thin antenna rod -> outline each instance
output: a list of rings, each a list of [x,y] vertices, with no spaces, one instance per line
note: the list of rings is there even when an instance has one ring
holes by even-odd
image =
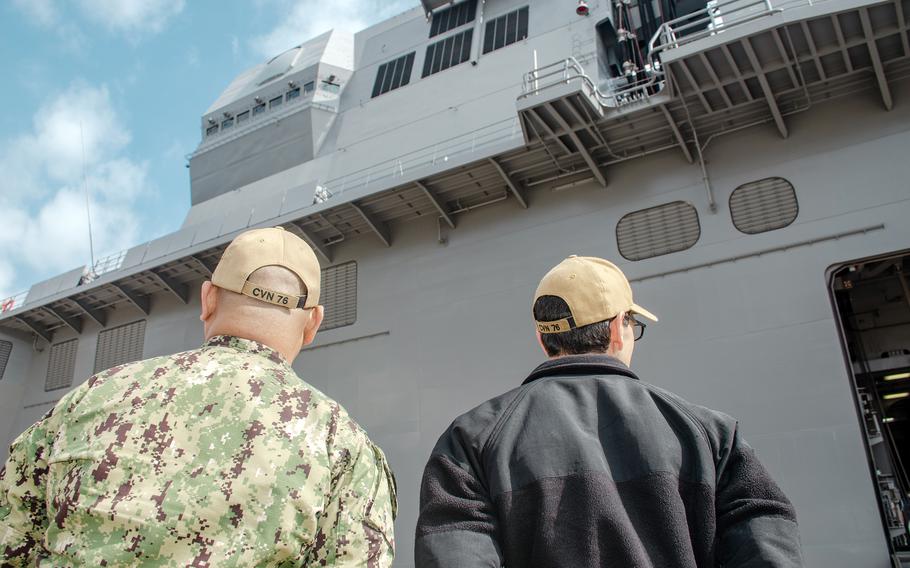
[[[91,224],[90,201],[89,193],[87,184],[85,150],[83,127],[81,120],[80,122],[80,136],[82,152],[82,172],[83,184],[86,202],[86,211],[88,223],[88,231],[90,250],[91,272],[94,272],[95,264],[93,245],[92,229]]]

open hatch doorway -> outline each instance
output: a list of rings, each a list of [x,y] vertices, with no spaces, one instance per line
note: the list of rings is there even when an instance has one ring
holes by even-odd
[[[829,270],[829,284],[858,410],[865,435],[870,466],[880,503],[883,525],[896,566],[910,566],[910,536],[907,531],[910,520],[910,479],[907,472],[910,467],[910,250],[898,253],[854,261],[836,266]]]

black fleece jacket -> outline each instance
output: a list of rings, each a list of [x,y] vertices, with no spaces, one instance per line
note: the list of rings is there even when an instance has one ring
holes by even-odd
[[[640,381],[623,363],[604,354],[557,358],[540,365],[518,388],[493,399],[457,418],[440,438],[425,469],[421,490],[415,556],[417,568],[638,567],[799,567],[803,566],[794,509],[740,435],[734,418],[689,403],[668,392]]]

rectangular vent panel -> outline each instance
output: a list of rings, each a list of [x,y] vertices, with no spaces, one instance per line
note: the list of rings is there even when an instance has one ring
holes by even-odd
[[[321,286],[320,303],[325,307],[325,317],[320,330],[327,330],[345,326],[355,323],[357,314],[357,265],[354,261],[326,268],[321,271]]]
[[[483,49],[484,54],[507,46],[528,38],[528,27],[529,7],[524,7],[488,21],[485,27]]]
[[[375,97],[408,84],[410,80],[415,55],[415,51],[411,53],[380,65],[378,69],[371,97]]]
[[[427,47],[422,76],[426,77],[467,61],[470,57],[471,45],[473,34],[473,29],[468,29],[463,32],[452,35],[445,39],[435,42]]]
[[[733,223],[738,230],[747,234],[756,234],[783,228],[794,222],[798,215],[799,206],[793,185],[784,178],[772,177],[741,185],[732,192],[729,201],[729,206]]]
[[[5,370],[9,360],[12,348],[12,343],[8,341],[0,341],[0,381],[4,377]]]
[[[50,391],[71,386],[73,377],[78,343],[78,339],[73,339],[58,344],[52,345],[50,349],[48,367],[45,386],[45,391]]]
[[[457,4],[445,9],[439,10],[432,14],[431,26],[429,37],[431,38],[466,24],[475,20],[477,5],[477,0],[467,0],[467,1]]]
[[[700,225],[697,212],[691,204],[681,201],[677,201],[630,213],[622,217],[616,227],[617,244],[621,255],[626,259],[636,261],[681,251],[693,247],[700,237]]]
[[[146,324],[145,319],[120,326],[99,333],[93,372],[98,373],[112,367],[142,359]]]

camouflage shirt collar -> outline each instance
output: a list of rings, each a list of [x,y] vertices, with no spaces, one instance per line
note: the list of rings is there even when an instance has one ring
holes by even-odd
[[[286,359],[276,350],[264,344],[254,340],[234,336],[224,335],[218,335],[211,338],[204,343],[203,347],[225,347],[237,350],[243,352],[251,353],[263,356],[274,362],[286,365],[289,365]]]

